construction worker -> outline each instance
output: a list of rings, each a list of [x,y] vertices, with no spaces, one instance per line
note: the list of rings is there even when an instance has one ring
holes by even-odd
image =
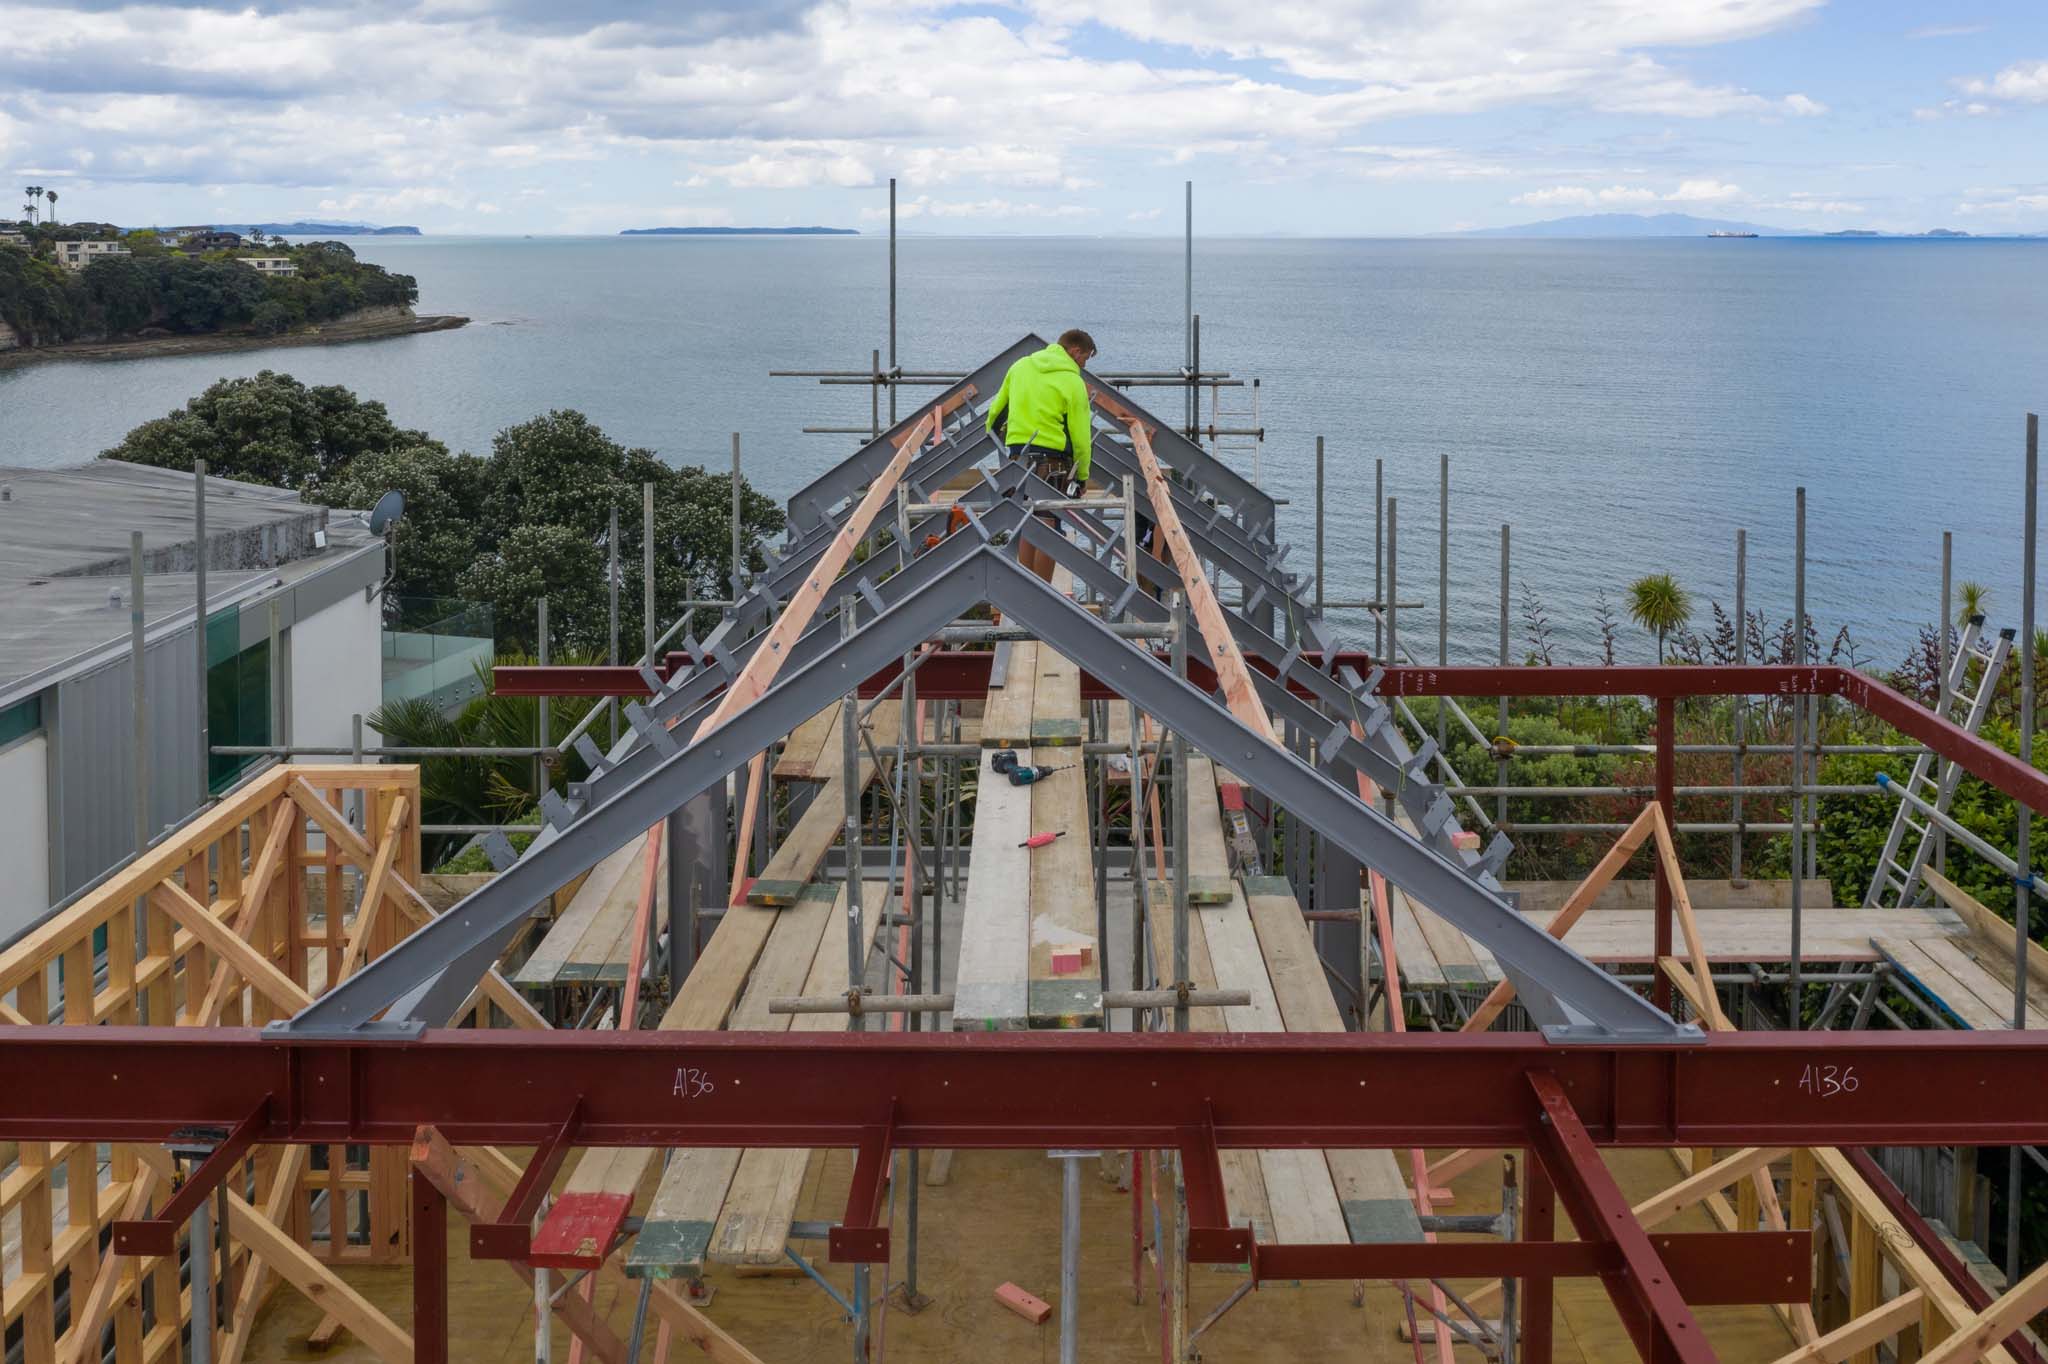
[[[1004,442],[1011,458],[1030,460],[1032,471],[1066,496],[1078,496],[1090,476],[1091,407],[1081,369],[1098,352],[1090,335],[1081,329],[1069,329],[1055,343],[1013,362],[987,412],[986,427]],[[1048,582],[1055,566],[1051,555],[1027,545],[1019,552],[1022,565]],[[1041,517],[1049,525],[1056,525],[1055,517]]]

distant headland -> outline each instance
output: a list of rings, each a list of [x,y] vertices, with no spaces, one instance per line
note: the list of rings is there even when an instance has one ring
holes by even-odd
[[[349,236],[422,235],[420,228],[411,225],[381,226],[363,223],[300,221],[286,222],[212,224],[213,230],[238,232],[246,235],[257,232],[273,236],[313,236],[332,237]]]
[[[775,227],[694,226],[690,227],[660,227],[622,230],[618,235],[724,236],[762,236],[858,235],[858,230],[817,226]]]

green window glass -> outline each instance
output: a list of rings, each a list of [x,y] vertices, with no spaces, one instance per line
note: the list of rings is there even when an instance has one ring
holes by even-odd
[[[206,635],[208,670],[208,717],[210,741],[215,745],[258,745],[271,743],[271,665],[268,639],[241,650],[239,609],[218,612],[208,620]],[[209,761],[209,788],[218,795],[260,760],[254,755],[211,755]]]
[[[37,695],[0,711],[0,746],[4,746],[42,728],[41,697]]]

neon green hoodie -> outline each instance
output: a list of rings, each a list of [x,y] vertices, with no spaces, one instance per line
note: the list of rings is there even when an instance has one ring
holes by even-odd
[[[1091,466],[1091,411],[1087,390],[1078,365],[1061,345],[1052,344],[1013,363],[988,410],[986,425],[1009,445],[1029,444],[1053,451],[1069,451],[1074,458],[1074,478],[1086,482]]]

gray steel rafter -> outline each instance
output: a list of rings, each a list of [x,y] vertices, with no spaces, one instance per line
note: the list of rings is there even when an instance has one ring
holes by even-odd
[[[1057,650],[1231,767],[1294,814],[1495,951],[1534,1016],[1561,1036],[1671,1038],[1684,1030],[1585,959],[1523,918],[1456,864],[1404,831],[1324,774],[1256,735],[1218,704],[1019,565],[1008,550],[988,543],[989,527],[978,524],[927,555],[932,571],[903,586],[864,627],[808,658],[793,657],[776,684],[714,733],[665,755],[646,745],[594,782],[586,805],[502,874],[279,1027],[309,1031],[362,1029],[389,1007],[391,1029],[401,1032],[448,1017],[500,951],[505,937],[534,903],[725,777],[844,692],[847,679],[877,672],[958,615],[986,601],[1026,626]]]

